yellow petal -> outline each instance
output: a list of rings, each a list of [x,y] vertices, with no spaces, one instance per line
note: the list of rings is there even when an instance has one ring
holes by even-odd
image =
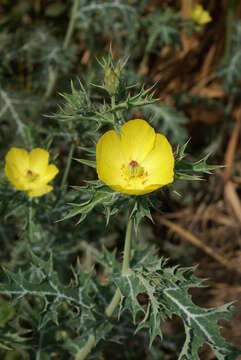
[[[28,183],[28,190],[34,190],[40,188],[45,185],[49,182],[56,176],[59,171],[57,167],[54,165],[52,164],[47,166],[45,173],[38,175],[38,176],[35,180]]]
[[[99,179],[108,185],[114,184],[118,184],[122,183],[121,172],[121,166],[125,160],[123,155],[121,151],[121,141],[119,135],[115,131],[111,130],[105,133],[99,140],[97,144],[96,150],[96,154],[97,172]]]
[[[162,134],[157,134],[155,144],[153,149],[146,158],[141,164],[145,169],[148,173],[147,177],[147,181],[145,185],[147,187],[151,185],[160,187],[173,182],[174,178],[174,158],[171,146],[165,136],[161,135]]]
[[[40,174],[44,174],[48,165],[49,154],[48,151],[45,150],[40,148],[36,148],[32,150],[29,155],[29,169],[34,173]]]
[[[204,25],[212,20],[212,19],[209,14],[208,12],[204,11],[201,17],[200,18],[200,25]]]
[[[198,17],[202,15],[200,14],[202,14],[204,10],[202,5],[198,4],[194,7],[194,14]]]
[[[15,170],[17,169],[10,165],[12,164],[7,163],[5,166],[5,173],[8,179],[13,186],[18,190],[26,190],[26,188],[23,176],[18,172]]]
[[[135,119],[127,122],[122,126],[121,135],[121,146],[127,162],[134,160],[140,163],[145,159],[148,154],[153,148],[156,136],[154,129],[144,120],[140,119]]]
[[[39,197],[53,190],[53,187],[49,185],[44,185],[44,186],[36,188],[36,189],[29,190],[28,193],[28,194],[30,198],[35,197]]]
[[[52,165],[48,165],[44,176],[42,178],[41,176],[41,181],[43,181],[46,185],[49,182],[58,174],[59,170],[54,164],[50,164]]]
[[[6,164],[11,166],[12,171],[12,175],[16,178],[20,175],[24,175],[27,171],[29,167],[29,156],[26,150],[19,148],[12,147],[9,151],[6,156],[5,161],[6,159]]]
[[[204,10],[204,9],[201,4],[197,4],[190,12],[191,17],[193,20],[193,21],[202,26],[211,21],[212,19],[208,11]]]
[[[124,187],[117,185],[113,185],[115,186],[111,186],[112,189],[116,191],[124,194],[133,195],[143,195],[154,191],[160,187],[160,185],[151,185],[144,188],[145,187],[132,188]]]

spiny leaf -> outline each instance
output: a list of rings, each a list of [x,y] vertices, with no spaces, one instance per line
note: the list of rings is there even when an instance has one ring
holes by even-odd
[[[175,154],[175,160],[177,163],[183,159],[186,155],[186,153],[185,152],[188,145],[190,141],[190,139],[189,139],[182,145],[180,145],[178,144]]]
[[[162,298],[165,302],[165,304],[169,311],[170,315],[175,314],[181,317],[184,323],[186,338],[183,348],[179,356],[178,360],[191,359],[199,359],[198,352],[199,348],[205,343],[211,347],[219,360],[230,359],[236,359],[236,356],[241,353],[232,346],[228,344],[220,334],[218,323],[218,320],[223,319],[231,319],[232,309],[230,304],[218,308],[206,309],[201,308],[193,303],[191,298],[186,289],[179,287],[175,288],[171,287],[163,290]]]
[[[18,273],[15,273],[9,270],[5,269],[5,272],[8,278],[8,283],[0,283],[0,294],[19,298],[29,295],[42,297],[47,302],[48,297],[54,298],[56,303],[62,302],[64,301],[71,304],[81,307],[87,306],[82,301],[82,295],[81,290],[77,287],[66,287],[62,285],[58,278],[57,273],[53,269],[51,256],[47,262],[46,262],[39,258],[35,255],[33,255],[33,260],[36,265],[36,273],[42,273],[43,275],[39,281],[35,279],[31,281],[26,278],[24,274],[20,269]]]
[[[90,199],[85,202],[81,204],[70,204],[74,208],[61,220],[65,220],[71,218],[75,216],[80,215],[80,219],[79,219],[78,223],[82,222],[91,211],[98,205],[103,205],[101,206],[109,205],[113,204],[118,197],[120,193],[113,192],[106,188],[107,189],[100,189],[98,190],[92,195]]]
[[[122,303],[123,309],[132,313],[134,323],[138,322],[137,331],[143,328],[148,328],[150,335],[150,345],[157,336],[161,336],[161,324],[166,317],[172,318],[174,314],[179,316],[183,320],[185,329],[186,339],[178,360],[199,360],[198,352],[199,348],[205,343],[210,346],[219,360],[223,360],[227,359],[234,360],[241,351],[228,344],[220,334],[218,322],[221,319],[231,319],[233,310],[232,304],[228,304],[221,307],[208,309],[202,308],[193,303],[192,299],[189,293],[189,289],[195,287],[203,287],[203,280],[195,277],[193,273],[196,268],[182,268],[177,266],[167,267],[165,261],[156,258],[151,255],[153,259],[150,263],[150,257],[147,261],[137,262],[128,275],[120,277],[115,272],[112,276],[113,281],[120,290],[125,299]],[[147,301],[144,308],[139,302],[137,297],[145,293]]]
[[[137,233],[138,227],[141,220],[146,217],[152,221],[153,222],[152,216],[151,215],[150,208],[152,205],[149,199],[144,197],[138,197],[135,199],[135,203],[130,215],[131,216],[134,218],[134,228],[136,233]]]
[[[202,180],[202,176],[200,175],[195,174],[197,173],[208,174],[212,174],[212,172],[223,167],[224,166],[216,165],[211,165],[207,164],[207,161],[211,154],[207,154],[205,157],[198,161],[192,163],[188,163],[181,160],[180,161],[176,161],[175,168],[175,174],[176,178],[180,179],[191,180]]]
[[[167,8],[166,10],[161,12],[156,10],[152,12],[143,20],[146,25],[148,30],[149,36],[146,48],[146,52],[149,52],[158,45],[163,46],[167,45],[170,46],[174,46],[179,45],[181,48],[180,31],[186,24],[178,13],[175,13],[171,8]]]
[[[84,159],[80,159],[74,158],[74,160],[80,163],[88,166],[94,168],[96,168],[96,162],[94,161]]]
[[[187,120],[183,112],[177,111],[173,106],[160,103],[156,103],[144,107],[143,112],[146,116],[151,117],[151,121],[159,131],[163,133],[167,136],[171,138],[172,142],[179,143],[183,143],[187,138],[187,134],[186,130],[184,126],[186,124]]]

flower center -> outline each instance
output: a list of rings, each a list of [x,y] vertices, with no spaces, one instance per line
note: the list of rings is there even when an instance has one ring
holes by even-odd
[[[135,160],[131,160],[128,165],[124,164],[121,167],[121,175],[123,178],[128,184],[128,186],[136,186],[137,182],[139,183],[139,182],[143,185],[146,183],[148,174],[142,166]]]
[[[144,168],[138,164],[138,162],[134,160],[131,160],[127,168],[127,170],[129,177],[139,177],[143,175],[144,173]]]
[[[28,181],[33,182],[39,177],[39,175],[34,173],[30,170],[28,169],[26,174]]]

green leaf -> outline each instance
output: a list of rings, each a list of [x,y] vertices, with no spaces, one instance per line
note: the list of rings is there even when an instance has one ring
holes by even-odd
[[[186,155],[185,152],[188,145],[190,141],[190,139],[188,139],[183,145],[179,145],[179,143],[175,152],[175,160],[177,163],[181,161]]]
[[[178,143],[182,143],[187,140],[187,132],[184,126],[186,124],[187,120],[184,113],[176,110],[173,106],[160,103],[155,103],[157,104],[152,104],[144,107],[143,112],[147,117],[151,117],[151,121],[159,131],[166,135],[173,142]]]
[[[152,221],[153,223],[153,220],[151,214],[150,209],[152,206],[151,202],[150,202],[149,198],[145,197],[136,197],[134,206],[131,212],[130,217],[131,215],[134,219],[134,227],[136,234],[141,220],[146,217]]]
[[[173,47],[177,45],[181,48],[180,31],[186,24],[178,13],[175,13],[172,9],[168,7],[165,11],[157,11],[156,9],[147,16],[144,20],[145,25],[146,25],[149,36],[146,48],[146,52],[151,52],[156,46],[161,47],[166,45],[169,46],[173,46]]]
[[[0,294],[12,297],[21,298],[27,295],[37,296],[42,298],[48,303],[48,299],[49,297],[55,300],[56,303],[65,302],[72,304],[78,307],[85,307],[89,306],[82,302],[83,297],[80,289],[72,287],[72,288],[63,286],[59,280],[57,273],[53,271],[51,255],[47,263],[33,254],[33,260],[37,265],[37,269],[36,273],[39,275],[40,273],[40,279],[34,279],[33,281],[29,281],[21,270],[16,273],[9,270],[5,269],[5,272],[8,278],[8,282],[0,284]]]
[[[198,352],[199,348],[205,343],[210,346],[219,360],[232,359],[236,359],[236,355],[241,354],[239,350],[228,344],[220,334],[218,323],[218,320],[223,319],[230,319],[232,311],[230,304],[217,308],[205,309],[201,308],[193,303],[191,298],[187,291],[179,287],[175,288],[170,287],[163,290],[163,298],[167,307],[169,308],[170,314],[175,314],[181,317],[184,324],[186,339],[178,359],[181,360],[190,359],[197,360],[199,359]]]
[[[92,195],[90,199],[85,202],[81,204],[70,204],[74,208],[61,220],[65,220],[71,218],[75,216],[80,215],[80,219],[79,219],[78,223],[82,222],[91,211],[98,205],[107,206],[113,204],[118,197],[119,197],[119,193],[115,192],[112,191],[107,188],[103,188],[105,189],[97,189],[95,193]]]
[[[5,300],[2,298],[0,298],[0,328],[4,327],[8,322],[10,320],[14,317],[15,313],[15,310],[13,306],[9,301]]]
[[[96,162],[94,161],[89,160],[85,159],[80,159],[74,158],[74,160],[80,163],[88,166],[94,168],[96,168]]]
[[[207,161],[211,154],[207,154],[205,157],[198,161],[192,163],[188,163],[181,160],[179,162],[177,159],[175,166],[175,176],[177,179],[192,180],[202,180],[202,176],[200,175],[195,174],[198,173],[207,174],[211,174],[216,170],[221,168],[224,166],[216,165],[211,165],[207,164]]]
[[[161,336],[161,325],[166,317],[172,318],[173,314],[179,316],[183,321],[185,329],[186,339],[178,359],[181,360],[199,360],[198,350],[205,343],[209,345],[219,360],[234,360],[241,352],[233,346],[228,344],[225,339],[221,336],[218,323],[219,319],[231,319],[234,308],[229,304],[217,308],[205,309],[194,304],[188,290],[194,287],[203,287],[203,281],[193,275],[195,268],[182,268],[177,266],[167,267],[165,260],[155,257],[152,250],[148,251],[144,251],[136,248],[138,260],[132,268],[128,275],[121,276],[116,272],[112,275],[112,279],[121,292],[124,298],[122,303],[123,311],[127,310],[132,314],[134,324],[137,324],[136,332],[143,328],[149,329],[150,337],[150,346],[157,336]],[[139,297],[145,295],[146,301],[145,306],[138,301]],[[144,252],[140,259],[139,251]]]

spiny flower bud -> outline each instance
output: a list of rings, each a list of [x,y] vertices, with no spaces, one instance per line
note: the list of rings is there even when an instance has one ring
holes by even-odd
[[[112,64],[105,63],[105,75],[104,82],[106,90],[108,91],[110,95],[114,95],[117,91],[119,87],[120,79],[120,65],[119,61],[115,68]]]

